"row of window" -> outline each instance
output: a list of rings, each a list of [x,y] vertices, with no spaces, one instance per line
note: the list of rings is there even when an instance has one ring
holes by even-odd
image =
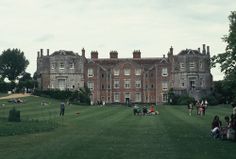
[[[194,69],[196,67],[196,63],[194,62],[189,62],[189,67],[190,69]],[[183,69],[181,70],[185,69],[185,63],[180,63],[180,69]],[[201,62],[199,62],[199,68],[202,69],[203,69],[203,63]]]
[[[65,68],[65,64],[66,63],[63,62],[59,63],[59,68],[60,70],[64,70]],[[73,63],[69,63],[69,69],[74,69],[75,68],[75,64]],[[53,62],[51,65],[51,70],[55,70],[56,66],[55,62],[54,64]]]
[[[162,76],[164,77],[168,76],[168,69],[166,68],[162,68]],[[88,71],[88,77],[92,77],[94,76],[94,72],[92,68],[89,68]],[[124,74],[125,76],[129,76],[131,73],[131,69],[126,68],[125,70],[124,68]],[[115,76],[119,76],[120,74],[120,70],[118,69],[114,69],[113,71],[113,75]],[[135,69],[135,75],[141,75],[141,69]]]
[[[136,93],[135,94],[135,102],[141,102],[142,100],[141,94],[142,93],[138,92]],[[119,92],[115,92],[114,95],[114,102],[121,102],[120,97],[120,93]],[[168,94],[164,94],[166,93],[162,94],[162,102],[167,102],[168,100]],[[131,98],[131,94],[129,93],[124,93],[124,102],[126,102],[126,99],[130,99]],[[148,100],[148,97],[146,97],[146,100]]]
[[[125,80],[124,83],[124,88],[127,89],[131,88],[131,80]],[[168,89],[168,83],[167,81],[163,81],[162,84],[162,89],[163,91],[167,91]],[[120,87],[120,82],[119,80],[115,80],[114,83],[114,89],[119,89]],[[94,90],[94,83],[92,82],[88,82],[87,85],[90,90]],[[137,88],[141,88],[141,80],[136,80],[135,83],[135,87]],[[152,88],[155,86],[151,85],[151,89]],[[101,87],[104,89],[104,86]],[[147,89],[147,84],[146,87]]]
[[[114,95],[114,102],[120,102],[120,93],[119,92],[115,92]],[[135,93],[135,102],[141,102],[141,94],[142,93],[139,92]],[[131,98],[131,94],[129,93],[124,93],[124,100],[129,99]],[[126,102],[125,100],[124,102]]]

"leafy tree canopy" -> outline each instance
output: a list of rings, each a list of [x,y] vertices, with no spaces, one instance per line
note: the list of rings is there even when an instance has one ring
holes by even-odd
[[[212,57],[212,62],[213,68],[217,63],[220,64],[221,70],[225,75],[225,79],[222,84],[223,84],[222,87],[224,90],[220,90],[222,91],[229,90],[225,92],[230,92],[228,91],[232,90],[232,95],[235,96],[236,94],[236,70],[236,11],[232,11],[228,18],[229,20],[229,33],[222,38],[225,43],[226,41],[227,45],[225,51],[225,53],[219,54]]]
[[[230,75],[231,73],[236,71],[236,11],[232,11],[228,18],[230,23],[229,26],[229,34],[224,36],[222,39],[223,39],[223,41],[227,43],[226,52],[221,54],[216,55],[212,57],[212,63],[214,67],[216,63],[219,63],[221,67],[221,71],[223,71],[224,72],[226,76]]]
[[[25,53],[18,49],[8,49],[4,51],[3,52],[1,56],[0,54],[0,70],[1,78],[3,79],[7,78],[11,81],[14,82],[19,76],[24,74],[25,70],[29,63],[29,61],[25,58],[24,54]]]

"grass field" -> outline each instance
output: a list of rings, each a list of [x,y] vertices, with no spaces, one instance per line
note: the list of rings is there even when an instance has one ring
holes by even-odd
[[[28,125],[32,124],[32,129],[40,130],[43,122],[50,123],[58,123],[51,129],[49,128],[53,125],[48,125],[48,129],[41,131],[25,131],[25,133],[16,132],[17,135],[7,134],[0,136],[0,157],[6,159],[88,159],[92,158],[97,159],[119,159],[123,158],[130,159],[142,159],[146,158],[155,159],[159,158],[170,159],[226,159],[234,158],[236,155],[236,142],[216,140],[211,138],[209,135],[211,121],[214,115],[218,114],[222,120],[225,115],[230,115],[231,111],[231,106],[220,106],[210,107],[207,109],[206,116],[202,117],[196,116],[194,111],[193,116],[188,116],[186,106],[159,106],[160,115],[156,116],[133,116],[131,108],[122,106],[97,107],[93,106],[73,106],[66,107],[65,117],[59,117],[59,101],[45,99],[34,97],[25,98],[25,103],[17,105],[9,104],[4,100],[0,100],[0,104],[5,103],[6,107],[0,108],[0,132],[4,130],[7,133],[15,130],[16,127],[25,127],[25,129],[30,129]],[[8,116],[8,110],[14,106],[21,111],[22,122],[10,124],[4,119]],[[42,100],[47,100],[50,104],[46,106],[40,105]]]

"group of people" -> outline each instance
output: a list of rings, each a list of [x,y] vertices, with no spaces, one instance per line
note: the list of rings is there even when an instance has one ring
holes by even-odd
[[[159,113],[156,109],[156,112],[153,104],[152,104],[149,109],[145,106],[142,107],[142,109],[137,105],[135,104],[133,108],[133,114],[136,115],[158,115]]]
[[[230,117],[226,115],[224,119],[225,121],[223,125],[218,115],[216,115],[213,119],[211,126],[211,135],[215,138],[225,139],[234,140],[236,139],[236,105],[234,104],[232,104],[233,108],[233,112]]]
[[[196,109],[197,111],[197,115],[204,116],[207,108],[208,104],[207,100],[203,100],[200,102],[199,100],[195,102]],[[193,102],[189,102],[191,103],[188,103],[187,108],[188,106],[189,114],[191,117],[192,113],[194,107],[194,103]]]
[[[8,100],[9,103],[15,103],[15,104],[19,103],[23,103],[24,101],[22,99],[18,98],[17,99],[15,98],[13,99]]]

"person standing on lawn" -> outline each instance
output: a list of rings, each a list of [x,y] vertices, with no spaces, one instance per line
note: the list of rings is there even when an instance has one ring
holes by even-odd
[[[61,102],[60,107],[60,116],[64,116],[65,108],[65,103],[63,102]]]

